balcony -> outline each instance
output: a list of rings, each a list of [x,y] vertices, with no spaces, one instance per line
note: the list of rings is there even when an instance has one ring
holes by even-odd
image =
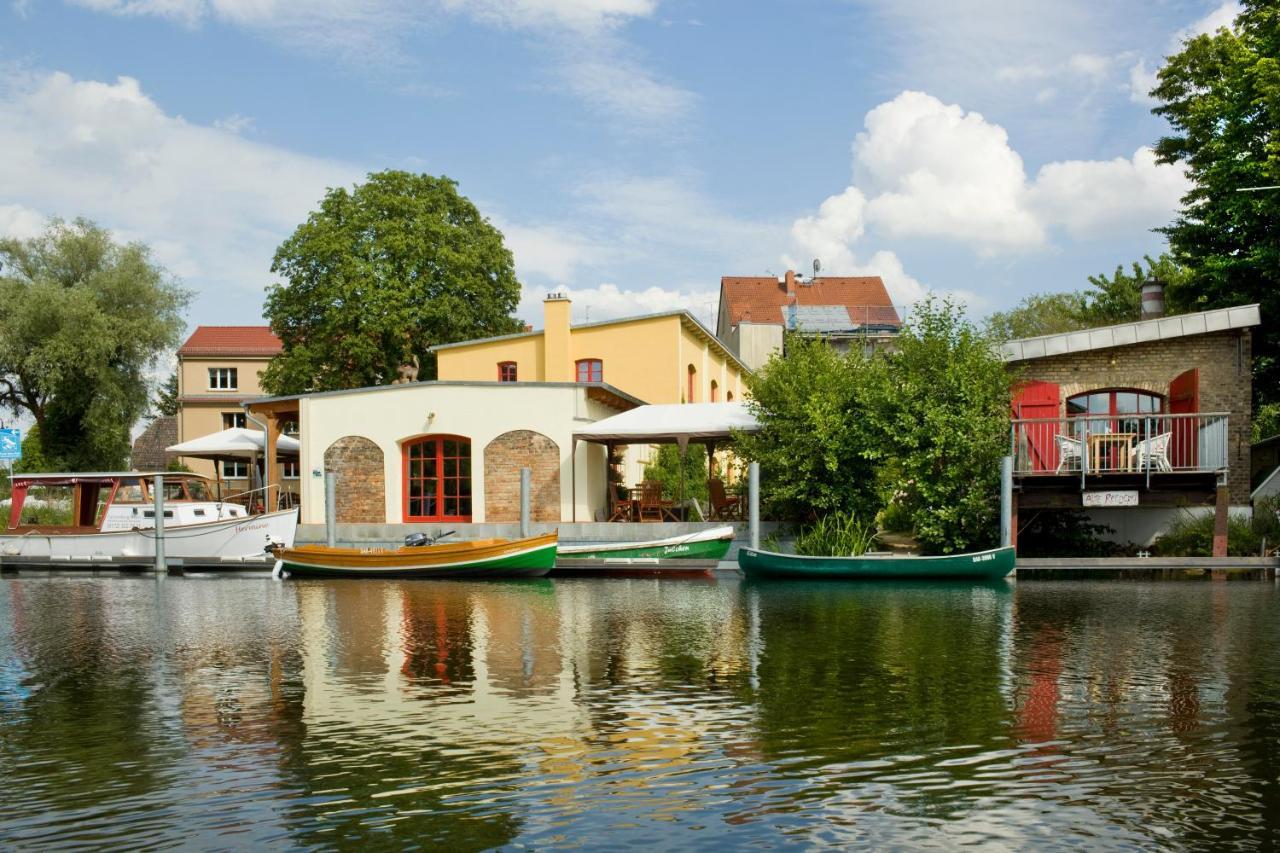
[[[1153,481],[1186,479],[1186,475],[1214,475],[1219,482],[1224,481],[1228,463],[1228,415],[1224,413],[1087,415],[1065,418],[1014,419],[1011,423],[1011,441],[1017,478],[1079,479],[1081,489],[1103,477],[1151,487]]]

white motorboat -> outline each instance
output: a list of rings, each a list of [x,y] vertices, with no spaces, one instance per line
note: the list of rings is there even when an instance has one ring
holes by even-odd
[[[15,474],[6,527],[0,531],[0,563],[7,556],[51,561],[108,559],[117,563],[136,559],[144,565],[154,558],[156,548],[154,473],[132,472]],[[252,515],[240,504],[213,499],[207,478],[188,473],[163,472],[164,554],[173,558],[235,559],[261,556],[271,546],[292,547],[297,527],[297,509]]]

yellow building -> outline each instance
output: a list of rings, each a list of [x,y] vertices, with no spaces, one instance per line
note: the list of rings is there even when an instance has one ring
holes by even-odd
[[[431,347],[438,359],[438,379],[473,381],[604,382],[648,403],[711,402],[742,400],[746,367],[714,335],[685,310],[575,325],[570,324],[571,301],[563,295],[550,294],[544,302],[544,329]]]
[[[177,352],[179,405],[177,420],[177,443],[187,441],[234,427],[256,428],[254,423],[247,423],[242,405],[244,401],[262,396],[260,377],[272,357],[281,351],[282,344],[267,326],[198,326]],[[247,463],[223,463],[224,493],[231,494],[248,490],[250,480]],[[215,462],[185,457],[180,460],[194,471],[209,477],[215,477]],[[285,491],[296,491],[298,472],[297,463],[286,463],[281,470]]]

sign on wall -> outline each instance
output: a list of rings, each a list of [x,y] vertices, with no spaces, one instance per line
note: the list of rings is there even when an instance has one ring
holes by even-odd
[[[16,428],[0,429],[0,460],[19,460],[21,456],[21,430]]]
[[[1127,507],[1139,505],[1139,492],[1135,490],[1117,490],[1113,491],[1106,491],[1084,492],[1082,496],[1082,502],[1084,507]]]

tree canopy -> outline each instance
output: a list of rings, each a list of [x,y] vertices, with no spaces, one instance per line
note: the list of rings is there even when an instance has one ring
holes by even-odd
[[[148,372],[161,352],[176,346],[184,325],[182,313],[190,297],[151,256],[147,247],[139,243],[117,244],[108,231],[82,218],[70,223],[54,219],[41,235],[27,240],[0,239],[0,403],[16,413],[24,410],[36,419],[42,464],[54,469],[87,470],[123,467],[129,455],[131,427],[148,410]]]
[[[288,394],[384,384],[396,378],[398,367],[418,360],[421,378],[434,377],[434,360],[426,350],[433,345],[520,331],[521,323],[512,316],[521,295],[512,257],[501,234],[447,178],[399,171],[372,173],[363,185],[328,190],[319,207],[276,251],[271,270],[285,280],[269,289],[264,313],[284,347],[263,375],[263,385],[270,394]]]
[[[1280,7],[1269,0],[1241,0],[1242,11],[1231,28],[1191,38],[1158,72],[1158,83],[1151,93],[1159,103],[1152,111],[1168,120],[1172,131],[1155,144],[1158,162],[1184,165],[1192,182],[1177,220],[1162,230],[1167,236],[1175,259],[1190,270],[1187,293],[1193,310],[1260,302],[1265,322],[1254,337],[1255,399],[1261,403],[1280,401],[1280,289],[1280,190],[1248,191],[1252,188],[1280,185]]]

